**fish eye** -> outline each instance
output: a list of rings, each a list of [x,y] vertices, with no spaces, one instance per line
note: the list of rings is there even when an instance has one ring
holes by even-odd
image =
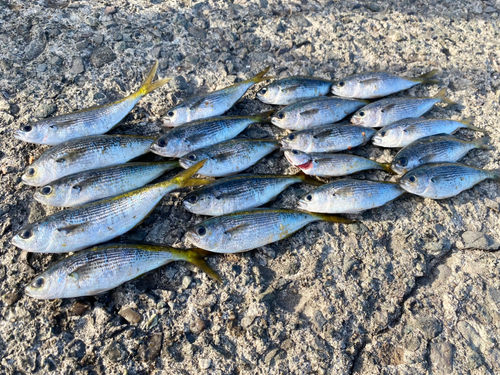
[[[29,176],[33,176],[35,173],[35,168],[31,167],[29,169],[28,167],[27,174]]]
[[[46,280],[42,277],[39,277],[33,281],[31,285],[34,288],[40,288],[44,285],[45,281]]]
[[[201,226],[197,228],[196,233],[200,236],[204,236],[206,234],[206,230],[205,227]]]
[[[365,112],[363,111],[362,111],[357,114],[361,117],[365,116]]]
[[[189,154],[187,158],[192,161],[196,161],[197,160],[197,156],[193,154]]]
[[[267,88],[263,88],[258,92],[262,95],[265,95],[267,93],[268,89]]]
[[[345,82],[344,81],[340,81],[338,84],[339,87],[344,87],[345,86]]]
[[[307,195],[306,198],[307,201],[311,201],[312,199],[312,195]]]
[[[412,176],[409,177],[409,181],[413,183],[418,179],[416,177],[412,175]]]
[[[382,131],[380,134],[381,137],[385,137],[386,135],[386,131]]]
[[[174,115],[174,111],[169,111],[167,114],[168,117],[173,117]]]
[[[290,134],[288,137],[289,140],[294,140],[295,137],[294,134]]]
[[[29,238],[33,235],[33,231],[30,229],[26,229],[28,230],[24,230],[22,233],[21,232],[19,236],[24,239],[28,239]]]
[[[32,126],[28,125],[24,125],[26,126],[21,127],[21,130],[26,132],[30,132],[32,130]]]
[[[295,150],[292,150],[292,153],[295,155],[299,155],[299,151]]]
[[[279,119],[283,119],[285,116],[285,114],[280,112],[280,113],[277,114],[277,118]]]
[[[41,194],[46,195],[50,194],[52,192],[52,188],[50,186],[46,186],[44,187],[40,190]]]
[[[403,157],[399,159],[399,164],[404,167],[405,166],[407,166],[408,162],[409,161],[405,158]]]
[[[164,147],[166,146],[166,142],[165,140],[160,138],[157,143],[159,147],[163,148]]]
[[[186,199],[189,203],[193,204],[197,202],[198,200],[198,196],[196,195],[189,195]]]

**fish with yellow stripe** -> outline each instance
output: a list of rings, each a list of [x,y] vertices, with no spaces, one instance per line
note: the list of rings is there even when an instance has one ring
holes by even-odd
[[[172,78],[167,78],[161,79],[153,83],[152,81],[157,71],[158,63],[156,61],[144,82],[139,89],[130,95],[117,101],[103,105],[53,117],[30,124],[24,125],[14,133],[14,137],[27,142],[41,144],[52,145],[56,145],[72,139],[93,135],[100,135],[105,133],[113,128],[132,110],[139,100],[149,93],[169,82]]]

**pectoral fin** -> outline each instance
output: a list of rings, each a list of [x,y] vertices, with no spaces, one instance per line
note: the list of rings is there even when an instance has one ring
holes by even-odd
[[[296,90],[299,87],[296,85],[294,86],[290,86],[285,88],[281,88],[281,91],[284,93],[290,93]]]
[[[392,109],[395,105],[396,104],[392,103],[390,104],[385,107],[381,109],[381,112],[387,112]]]
[[[57,231],[63,234],[68,235],[75,232],[76,231],[83,226],[80,224],[74,224],[76,225],[72,225],[60,228],[57,228]]]
[[[303,112],[300,112],[300,115],[303,116],[309,116],[317,114],[319,111],[320,113],[320,109],[310,109],[312,110],[307,110]]]
[[[226,230],[224,234],[228,234],[232,236],[238,234],[236,233],[242,232],[249,226],[248,224],[242,223]]]

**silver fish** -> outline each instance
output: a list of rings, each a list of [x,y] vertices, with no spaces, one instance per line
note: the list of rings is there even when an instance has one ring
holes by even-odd
[[[382,127],[406,118],[415,118],[420,116],[428,111],[437,103],[457,104],[446,97],[446,89],[444,88],[433,97],[424,98],[404,97],[400,97],[384,99],[371,103],[357,111],[351,119],[351,123],[367,127]]]
[[[298,204],[298,208],[308,211],[322,213],[338,214],[341,213],[355,213],[381,206],[391,201],[404,194],[406,191],[399,187],[397,183],[378,181],[361,180],[351,179],[342,179],[322,186],[308,193],[301,198]]]
[[[36,277],[32,281],[26,288],[26,294],[37,299],[47,299],[70,298],[97,295],[115,288],[128,281],[141,276],[146,273],[174,261],[185,261],[195,265],[220,282],[220,276],[202,259],[210,253],[200,249],[190,249],[184,250],[163,246],[144,244],[112,244],[99,246],[71,255],[58,262]]]
[[[275,198],[283,191],[290,186],[297,183],[310,183],[316,185],[322,185],[319,181],[310,178],[304,175],[290,175],[286,176],[278,175],[256,175],[244,174],[218,180],[214,183],[196,190],[186,196],[183,201],[184,207],[190,212],[201,215],[218,216],[258,207],[267,203]]]
[[[151,185],[110,198],[67,209],[41,219],[25,226],[13,237],[12,242],[15,246],[30,252],[49,253],[60,253],[77,251],[96,244],[108,241],[127,232],[136,226],[148,216],[165,195],[176,189],[188,185],[191,177],[204,164],[201,162],[186,171],[182,172],[170,180]]]
[[[439,70],[433,70],[416,78],[405,78],[386,72],[370,72],[353,75],[340,80],[332,85],[331,93],[343,97],[365,99],[369,99],[378,98],[402,91],[406,90],[419,84],[437,84],[441,82],[431,79]]]
[[[44,153],[26,169],[22,179],[25,184],[35,186],[41,186],[68,175],[87,170],[122,164],[149,151],[150,146],[154,140],[155,137],[117,135],[98,135],[70,140],[51,148]]]
[[[264,103],[275,105],[287,105],[306,99],[327,95],[330,91],[333,81],[315,77],[295,76],[278,80],[263,88],[257,93],[257,98]]]
[[[308,224],[317,221],[323,221],[339,223],[352,223],[352,221],[341,217],[284,209],[256,209],[254,210],[234,213],[227,215],[210,218],[188,230],[186,236],[187,240],[196,246],[217,253],[238,253],[254,249],[288,237]]]
[[[229,140],[235,137],[250,125],[256,123],[270,123],[270,115],[274,112],[270,111],[251,116],[231,116],[212,118],[191,122],[175,128],[169,131],[156,140],[151,146],[151,151],[156,154],[166,157],[174,157],[179,158],[195,150],[206,147],[225,141]]]
[[[141,187],[152,181],[168,171],[181,166],[177,161],[168,161],[166,162],[151,162],[131,163],[110,167],[86,171],[64,177],[49,184],[39,188],[35,191],[34,196],[35,200],[45,205],[63,207],[73,207],[101,199],[121,194]]]
[[[24,125],[14,133],[14,137],[27,142],[50,145],[56,145],[72,139],[93,135],[104,134],[116,126],[134,107],[140,99],[149,93],[169,82],[172,78],[165,78],[152,83],[154,77],[159,63],[155,62],[146,79],[139,89],[132,94],[122,99],[111,103],[66,114],[45,119],[35,123]]]
[[[321,97],[301,101],[290,105],[280,110],[273,116],[271,120],[273,124],[283,129],[298,130],[303,130],[334,123],[341,120],[351,113],[364,106],[369,102],[367,101],[329,97]]]
[[[395,156],[391,166],[394,171],[399,174],[403,174],[423,164],[443,162],[454,162],[462,158],[472,149],[481,149],[492,150],[493,148],[487,144],[490,138],[486,137],[470,141],[464,141],[451,136],[430,136],[432,137],[423,138],[412,143],[401,150]]]
[[[401,187],[410,193],[424,197],[434,199],[442,199],[452,197],[472,187],[483,180],[490,179],[500,182],[500,173],[496,171],[491,171],[456,163],[434,163],[423,165],[412,170],[403,176],[399,182]]]
[[[199,174],[212,177],[222,177],[238,173],[257,163],[258,161],[278,148],[278,141],[267,139],[239,139],[224,142],[205,148],[197,150],[186,155],[179,160],[182,167],[187,168],[201,160],[206,160],[205,165],[200,169]]]
[[[347,150],[364,144],[370,140],[375,133],[374,129],[346,124],[334,124],[325,126],[294,132],[285,137],[280,140],[281,147],[284,149],[292,149],[309,153],[314,152],[334,152]]]
[[[163,120],[163,126],[170,127],[176,127],[186,123],[202,119],[221,115],[230,109],[246,92],[252,86],[257,83],[273,78],[265,75],[271,67],[268,67],[252,78],[225,88],[210,93],[192,97],[173,107],[167,111]]]
[[[483,132],[487,131],[471,125],[472,119],[465,119],[461,121],[457,121],[446,119],[422,118],[411,118],[401,120],[386,126],[379,130],[372,139],[372,143],[377,146],[383,147],[394,148],[404,147],[421,138],[434,135],[443,134],[451,134],[460,129],[468,129]]]
[[[387,163],[381,163],[352,154],[335,154],[313,153],[308,154],[297,150],[285,150],[285,158],[293,165],[302,170],[305,174],[322,177],[334,177],[343,176],[370,169],[383,170],[389,173],[394,173],[391,169],[391,165]]]

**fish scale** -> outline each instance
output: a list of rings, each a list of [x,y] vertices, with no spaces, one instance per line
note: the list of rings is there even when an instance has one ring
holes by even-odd
[[[71,207],[81,205],[93,201],[124,193],[131,190],[139,188],[149,182],[160,176],[167,171],[179,166],[178,162],[173,161],[171,162],[159,162],[131,163],[94,170],[86,171],[64,177],[38,189],[34,194],[34,198],[41,203],[53,206],[66,207]],[[44,192],[47,188],[51,190],[47,193]]]
[[[198,161],[206,159],[205,165],[200,169],[199,174],[214,177],[221,177],[226,176],[240,172],[253,165],[265,156],[269,154],[279,147],[277,141],[262,139],[238,139],[219,143],[205,148],[199,149],[182,157],[179,161],[183,168],[188,168]]]
[[[112,244],[95,247],[69,256],[59,261],[33,280],[26,288],[26,293],[34,298],[45,299],[67,298],[93,295],[101,293],[114,288],[149,271],[176,260],[183,260],[192,263],[219,281],[219,276],[211,269],[203,259],[208,253],[199,249],[189,249],[185,250],[175,249],[170,247],[144,244]]]
[[[82,137],[106,133],[114,127],[132,110],[139,100],[147,94],[167,83],[171,78],[161,79],[152,84],[158,65],[157,61],[150,71],[146,79],[139,89],[130,95],[124,98],[111,103],[78,111],[71,113],[48,118],[32,124],[24,125],[14,133],[15,137],[24,141],[42,144],[56,145],[69,140]]]
[[[423,164],[442,162],[454,162],[465,156],[470,150],[478,148],[485,149],[493,149],[486,144],[488,137],[483,138],[472,141],[464,141],[451,136],[432,136],[415,141],[398,152],[394,158],[392,165],[392,169],[400,175]]]
[[[196,214],[217,216],[261,206],[274,198],[290,185],[300,182],[304,182],[305,178],[301,176],[252,175],[240,175],[219,180],[214,183],[197,190],[189,194],[183,201],[183,205],[187,210]]]
[[[192,228],[186,234],[187,240],[196,246],[213,252],[224,253],[235,253],[250,250],[286,238],[311,222],[320,221],[341,222],[345,223],[350,221],[340,217],[324,215],[285,209],[257,209],[250,211],[244,211],[208,219]]]
[[[406,192],[398,184],[389,182],[351,179],[341,179],[321,186],[303,196],[299,201],[298,206],[301,209],[313,212],[334,214],[345,213],[355,213],[381,206],[395,199]]]
[[[234,138],[251,124],[258,122],[265,122],[270,112],[266,112],[262,114],[251,116],[230,116],[206,119],[192,122],[182,125],[171,130],[156,140],[151,146],[152,152],[165,157],[181,157],[190,152],[222,142]]]
[[[433,199],[442,199],[454,196],[465,190],[469,189],[481,181],[488,179],[492,179],[496,181],[500,181],[500,174],[496,171],[485,170],[457,163],[429,163],[416,168],[410,171],[401,178],[399,182],[401,187],[410,193]]]
[[[281,139],[281,145],[283,149],[290,150],[296,150],[308,153],[315,152],[319,153],[326,152],[334,152],[347,150],[361,145],[369,141],[375,133],[375,130],[361,126],[357,126],[348,124],[334,124],[295,132]]]
[[[65,252],[76,251],[92,245],[110,240],[128,231],[140,223],[154,208],[163,197],[170,192],[187,184],[190,178],[205,162],[200,162],[186,171],[182,172],[171,180],[144,187],[118,196],[61,211],[25,226],[12,240],[13,244],[25,250],[33,252]]]
[[[28,167],[26,172],[22,178],[25,183],[31,185],[40,186],[65,176],[87,170],[94,169],[121,164],[148,152],[154,137],[115,135],[97,135],[82,138],[74,139],[50,148]],[[35,171],[35,175],[31,176],[29,172],[31,168]]]

